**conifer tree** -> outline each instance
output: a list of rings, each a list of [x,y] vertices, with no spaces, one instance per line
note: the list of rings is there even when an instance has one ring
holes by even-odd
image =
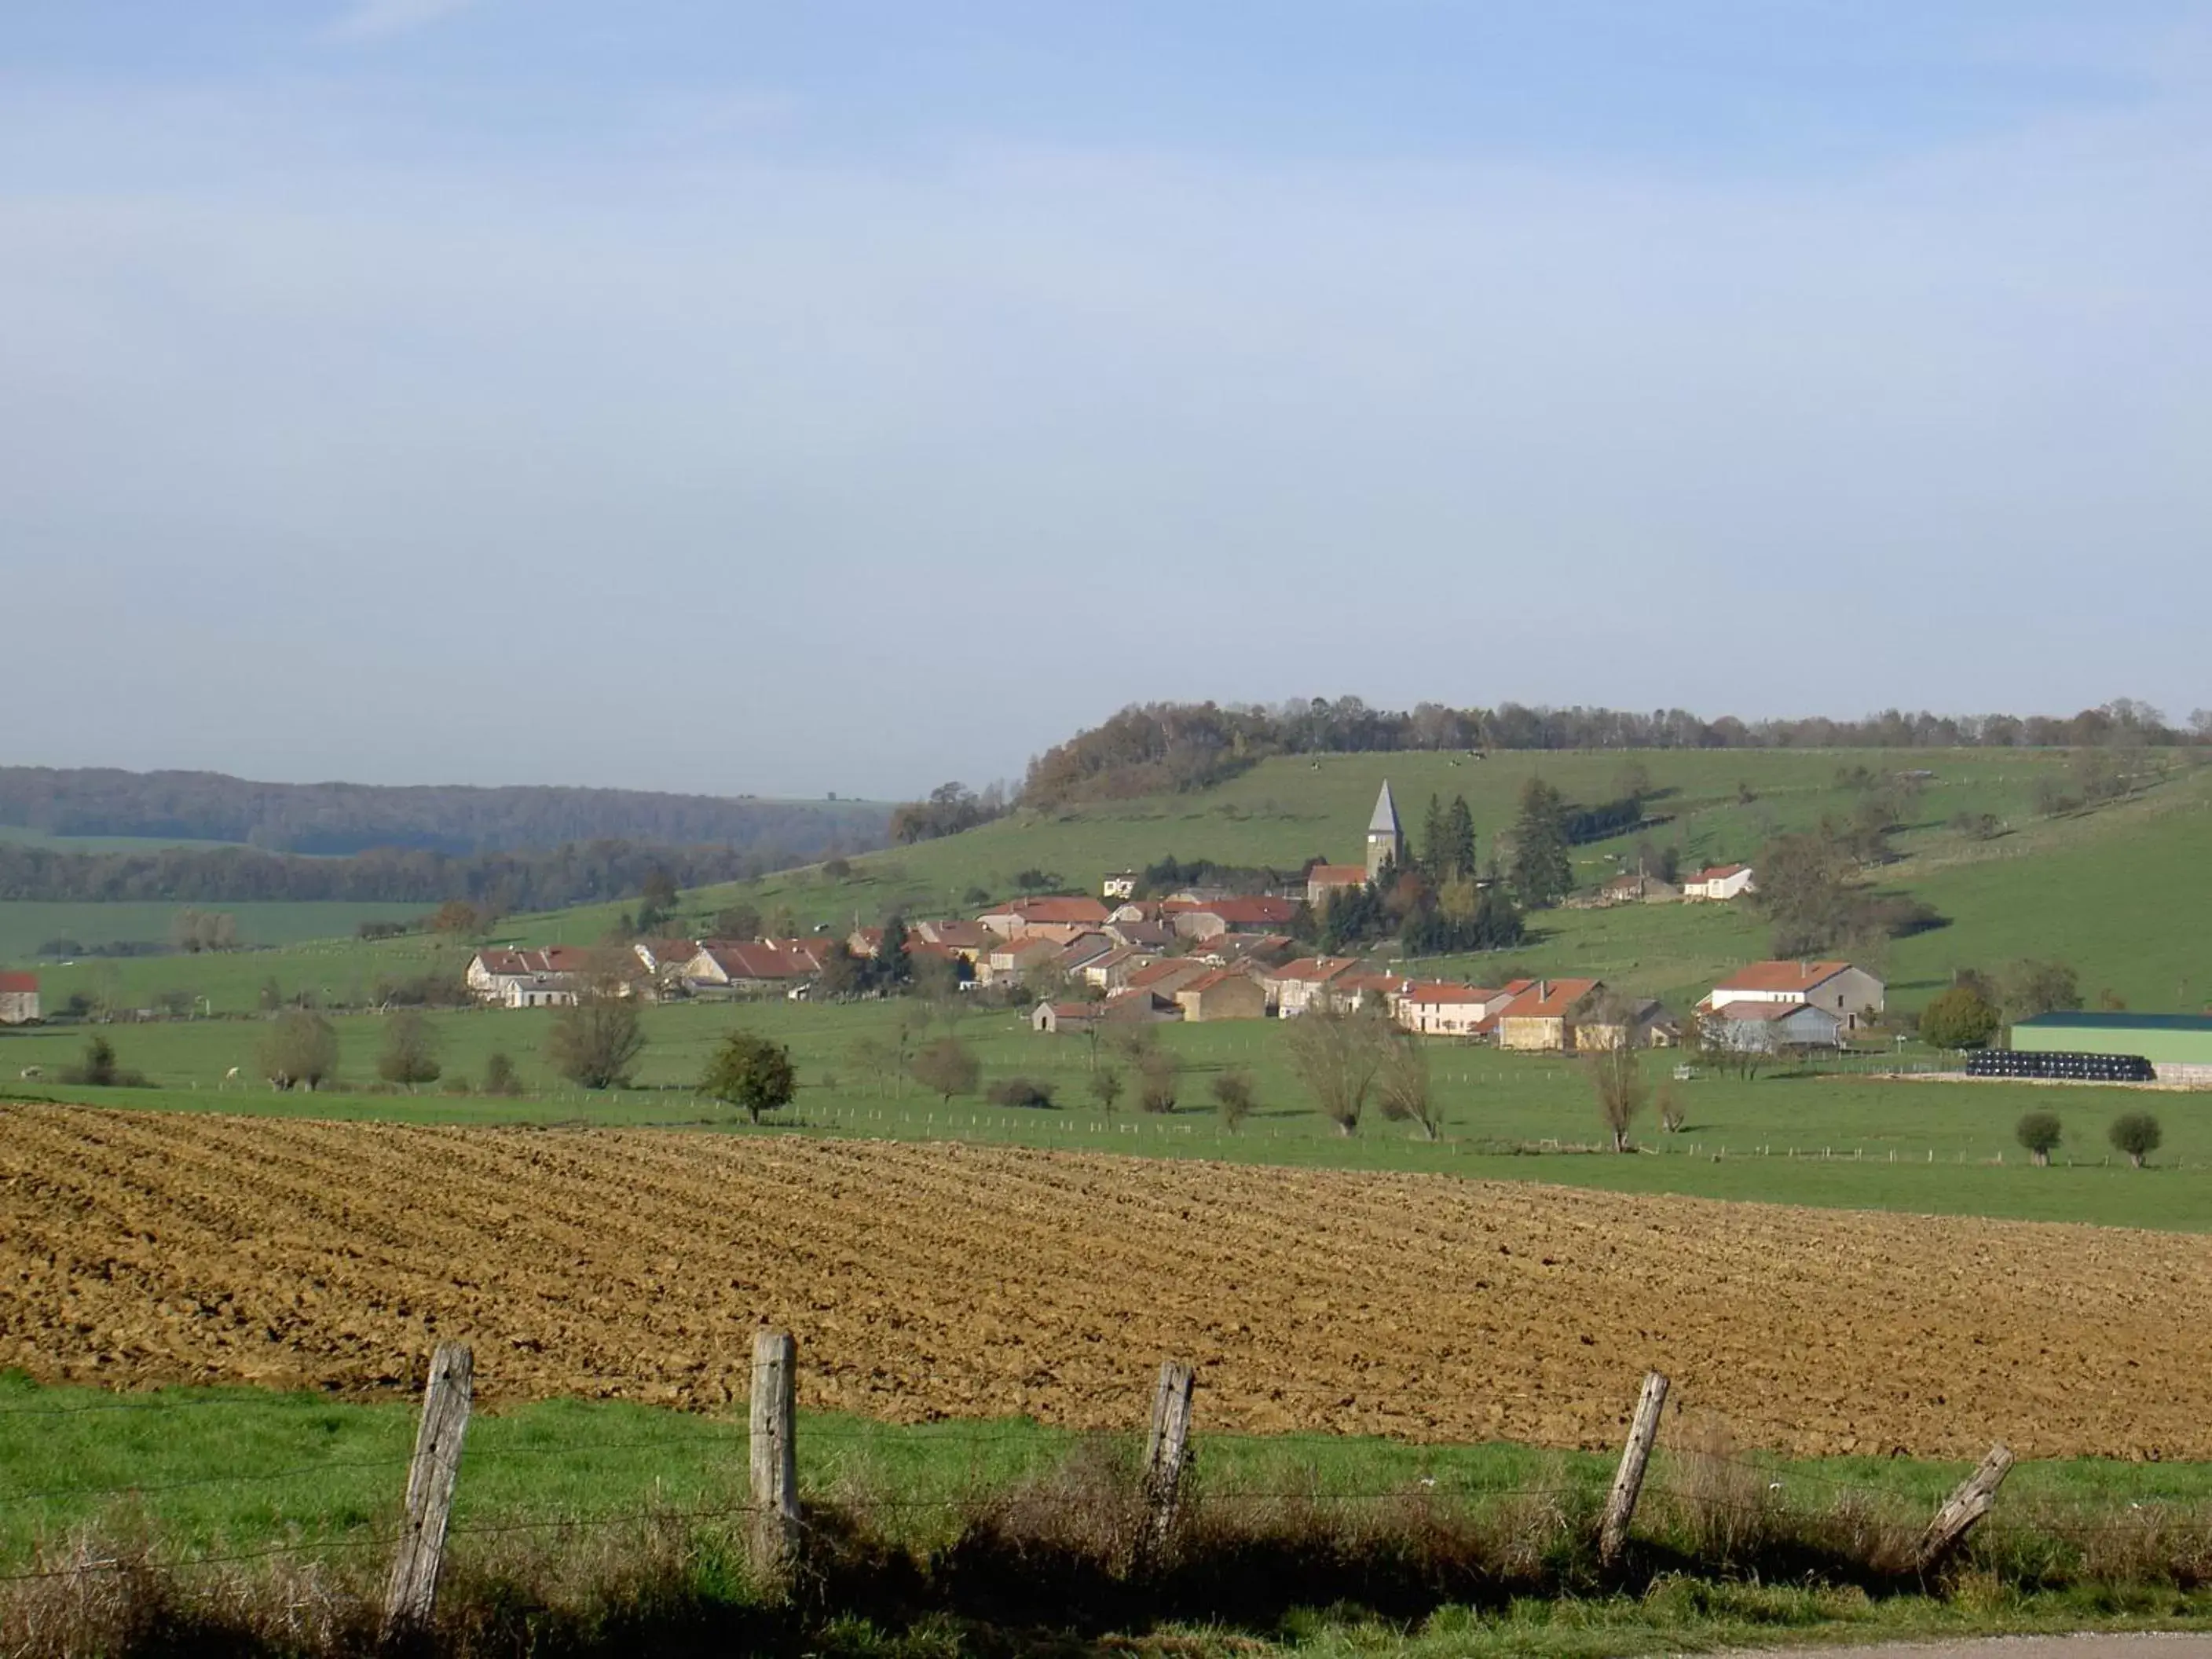
[[[1540,778],[1531,778],[1522,791],[1515,827],[1510,884],[1515,896],[1524,908],[1540,908],[1555,902],[1572,889],[1572,872],[1565,828],[1565,803],[1559,791]]]
[[[1419,868],[1433,884],[1440,882],[1451,873],[1449,828],[1438,796],[1432,793],[1426,809],[1418,862]]]
[[[1477,871],[1477,842],[1472,812],[1463,794],[1455,797],[1445,821],[1445,844],[1447,854],[1434,874],[1439,883],[1450,879],[1473,879]]]

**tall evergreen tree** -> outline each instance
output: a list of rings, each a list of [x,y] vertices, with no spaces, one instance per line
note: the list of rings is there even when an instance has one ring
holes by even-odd
[[[909,933],[902,917],[894,914],[884,924],[880,945],[873,963],[876,983],[889,990],[903,989],[913,979],[912,962],[908,953]]]
[[[1439,882],[1449,879],[1473,879],[1477,871],[1477,842],[1471,811],[1463,794],[1455,796],[1445,820],[1445,845],[1448,855],[1435,874]]]
[[[1439,882],[1450,874],[1449,828],[1444,811],[1438,796],[1432,793],[1427,805],[1417,866],[1432,883]]]
[[[1514,830],[1514,848],[1510,884],[1515,896],[1524,908],[1540,908],[1556,902],[1572,889],[1572,874],[1565,823],[1565,802],[1558,790],[1540,778],[1531,778],[1522,791]]]

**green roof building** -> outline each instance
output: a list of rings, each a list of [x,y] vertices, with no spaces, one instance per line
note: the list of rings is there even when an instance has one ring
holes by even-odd
[[[2011,1048],[2018,1051],[2140,1055],[2152,1062],[2161,1080],[2212,1085],[2212,1016],[2099,1012],[2057,1012],[2020,1021],[2012,1027]]]

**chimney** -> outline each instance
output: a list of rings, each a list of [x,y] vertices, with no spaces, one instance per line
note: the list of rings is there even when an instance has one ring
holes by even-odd
[[[1540,1004],[1548,1000],[1549,993],[1548,981],[1540,978],[1537,982],[1536,988],[1538,1000]]]

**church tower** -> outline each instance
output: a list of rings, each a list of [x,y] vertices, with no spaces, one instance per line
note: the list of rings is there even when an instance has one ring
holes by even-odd
[[[1373,881],[1387,861],[1402,869],[1408,859],[1406,841],[1388,780],[1383,783],[1366,832],[1365,866],[1369,879]]]

